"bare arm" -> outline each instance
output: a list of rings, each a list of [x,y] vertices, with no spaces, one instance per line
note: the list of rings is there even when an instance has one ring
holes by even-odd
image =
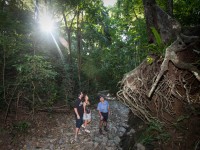
[[[75,113],[77,117],[77,119],[80,119],[80,117],[78,113],[77,108],[74,108]]]
[[[100,116],[101,118],[102,116],[102,115],[100,111],[98,111]]]

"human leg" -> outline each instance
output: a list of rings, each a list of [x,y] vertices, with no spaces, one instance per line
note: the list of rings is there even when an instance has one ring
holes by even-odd
[[[84,120],[84,128],[86,128],[87,124],[87,120]]]
[[[84,113],[83,116],[83,122],[82,127],[85,128],[86,124],[86,113]]]
[[[82,118],[78,119],[76,119],[76,123],[75,136],[75,140],[77,140],[78,134],[80,130],[80,128],[83,122]]]
[[[85,132],[90,133],[90,132],[87,128],[89,123],[91,120],[91,114],[86,114],[84,119],[86,120],[84,122]]]
[[[108,114],[109,113],[103,113],[103,120],[104,130],[107,131],[108,131],[107,126]]]
[[[99,133],[102,134],[102,126],[103,122],[104,121],[100,120],[99,125]]]
[[[86,133],[90,133],[90,132],[87,127],[88,121],[89,120],[85,120],[86,123],[85,130]]]
[[[87,114],[88,118],[87,116],[87,123],[88,125],[91,121],[91,113]]]
[[[77,139],[80,128],[76,128],[75,131],[75,141]]]
[[[102,130],[103,122],[103,113],[101,113],[102,117],[100,117],[99,126],[99,133],[102,134]]]

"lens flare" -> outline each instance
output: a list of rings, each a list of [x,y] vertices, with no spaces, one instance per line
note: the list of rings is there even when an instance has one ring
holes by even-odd
[[[48,35],[50,34],[57,48],[59,54],[63,63],[64,63],[64,57],[60,48],[53,34],[53,30],[55,29],[54,22],[51,17],[50,17],[46,15],[41,15],[41,17],[39,19],[39,25],[41,30],[45,32],[50,33]],[[62,41],[62,45],[63,44],[67,49],[68,45],[67,41],[65,41],[64,40],[64,38],[60,41]],[[63,41],[64,41],[64,44],[63,43]]]
[[[51,33],[52,32],[54,28],[54,24],[50,17],[46,16],[42,16],[40,19],[39,23],[40,25],[41,30],[47,32]]]
[[[64,57],[60,48],[55,38],[52,33],[50,33],[53,40],[57,48],[58,52],[60,55],[62,61],[64,64]]]

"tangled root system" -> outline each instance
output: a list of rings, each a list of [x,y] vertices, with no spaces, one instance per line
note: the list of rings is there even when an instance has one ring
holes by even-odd
[[[145,59],[138,67],[124,75],[124,77],[121,82],[121,88],[117,95],[120,100],[130,108],[133,113],[144,121],[148,122],[155,118],[163,122],[168,123],[172,122],[174,118],[184,113],[185,109],[189,107],[195,106],[199,107],[200,103],[200,74],[199,65],[194,63],[198,61],[200,57],[200,50],[199,41],[198,37],[189,37],[182,35],[173,43],[166,49],[165,57],[151,56],[155,62],[149,64]],[[193,51],[197,49],[197,53]]]

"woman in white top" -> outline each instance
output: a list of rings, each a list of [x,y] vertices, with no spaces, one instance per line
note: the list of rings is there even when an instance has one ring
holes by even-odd
[[[83,101],[84,114],[83,115],[84,125],[81,126],[85,128],[85,132],[90,133],[90,131],[86,128],[89,123],[91,122],[91,109],[90,111],[89,106],[90,104],[89,99],[87,95],[84,95],[83,98],[84,103]]]

